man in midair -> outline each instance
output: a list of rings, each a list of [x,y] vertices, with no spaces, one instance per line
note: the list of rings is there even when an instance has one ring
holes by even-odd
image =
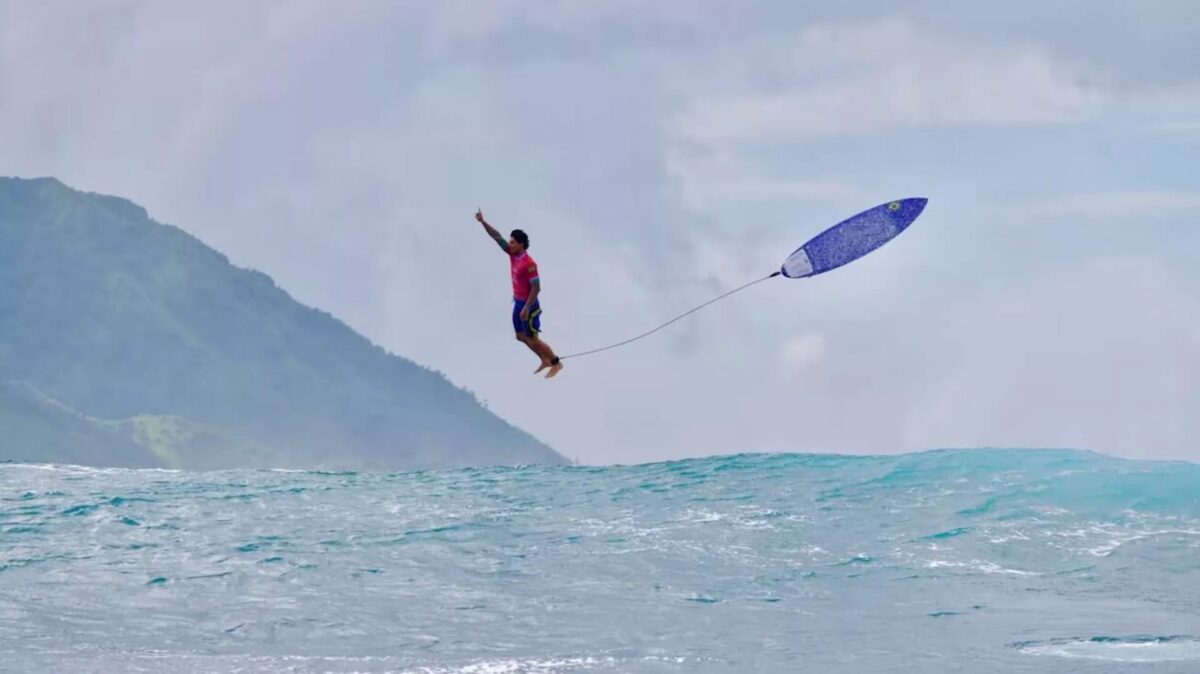
[[[534,374],[547,370],[546,378],[553,378],[564,368],[551,346],[539,338],[541,310],[538,302],[541,286],[536,261],[528,254],[529,236],[518,228],[511,232],[510,238],[506,241],[501,234],[484,219],[481,211],[477,211],[475,218],[484,228],[488,234],[510,258],[513,293],[512,324],[518,341],[522,342],[540,358],[541,362]]]

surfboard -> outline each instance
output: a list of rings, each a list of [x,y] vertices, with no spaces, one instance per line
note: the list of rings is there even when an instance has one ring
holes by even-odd
[[[815,236],[791,254],[782,265],[780,271],[787,278],[804,278],[827,272],[849,263],[875,250],[902,232],[921,214],[927,202],[927,198],[907,198],[882,204],[846,219]]]

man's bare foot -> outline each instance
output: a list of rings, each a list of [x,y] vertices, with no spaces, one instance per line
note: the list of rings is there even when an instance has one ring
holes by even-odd
[[[548,361],[542,361],[539,367],[535,370],[533,374],[538,374],[545,370],[546,368],[551,367],[551,363]]]
[[[563,368],[561,361],[553,364],[545,376],[547,379],[555,377]]]

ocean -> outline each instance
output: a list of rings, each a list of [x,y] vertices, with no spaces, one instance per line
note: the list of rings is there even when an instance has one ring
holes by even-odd
[[[244,470],[210,473],[0,464],[0,672],[298,672],[449,674],[760,672],[1200,672],[1200,464],[1122,460],[1086,452],[1047,450],[953,450],[892,456],[738,455],[616,467],[528,467],[397,473]]]

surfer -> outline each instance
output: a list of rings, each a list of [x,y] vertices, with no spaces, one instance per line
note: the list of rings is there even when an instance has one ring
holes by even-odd
[[[536,263],[528,253],[529,237],[523,230],[516,229],[511,232],[510,238],[506,241],[499,232],[486,221],[481,211],[477,211],[475,218],[484,228],[488,234],[510,258],[510,263],[513,293],[512,323],[517,340],[523,343],[540,358],[541,362],[534,374],[547,370],[545,378],[553,378],[563,369],[563,365],[550,346],[539,337],[541,310],[538,300],[540,293],[540,280]]]

